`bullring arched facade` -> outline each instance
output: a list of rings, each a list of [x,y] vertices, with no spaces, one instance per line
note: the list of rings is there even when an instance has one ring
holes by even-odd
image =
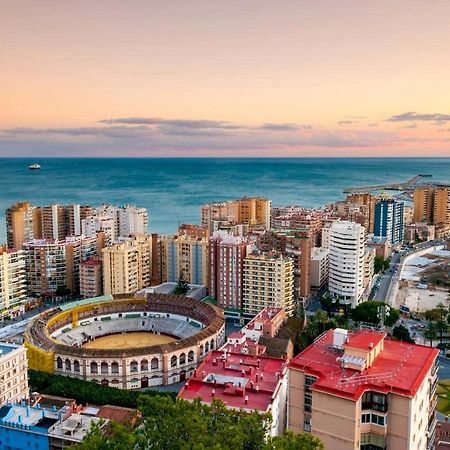
[[[28,328],[25,335],[25,344],[28,349],[29,364],[31,368],[81,379],[119,388],[132,389],[171,384],[188,379],[205,356],[211,351],[220,347],[225,339],[225,325],[222,311],[212,305],[185,297],[160,294],[149,294],[145,299],[119,295],[112,300],[74,303],[63,310],[56,308],[44,313],[34,320]],[[170,343],[137,348],[115,349],[95,349],[83,347],[83,343],[90,339],[114,333],[130,331],[144,331],[149,329],[178,338]]]

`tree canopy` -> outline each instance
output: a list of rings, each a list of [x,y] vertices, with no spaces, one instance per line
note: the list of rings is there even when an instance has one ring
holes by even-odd
[[[184,295],[188,293],[190,289],[189,287],[189,283],[184,278],[183,274],[182,272],[173,291],[173,294],[178,295]]]
[[[390,265],[390,261],[389,259],[385,259],[381,256],[375,256],[374,261],[374,271],[376,274],[380,272],[383,272],[389,269]]]
[[[81,444],[71,447],[75,450],[116,450],[130,448],[139,450],[275,450],[303,449],[308,450],[322,450],[323,446],[316,437],[304,433],[297,435],[291,432],[286,432],[283,436],[266,439],[270,426],[270,415],[256,412],[248,413],[241,410],[228,409],[220,400],[214,400],[211,405],[206,405],[197,400],[190,402],[179,399],[175,400],[169,397],[156,396],[140,398],[139,409],[142,414],[142,424],[132,431],[121,425],[114,425],[109,433],[103,434],[98,426],[94,427],[88,434]]]
[[[388,306],[385,302],[371,301],[367,301],[359,304],[358,306],[351,310],[351,314],[352,318],[355,322],[365,322],[373,324],[377,324],[380,322],[380,318],[378,316],[378,308],[382,306]],[[400,314],[398,310],[390,307],[389,316],[386,316],[385,321],[385,325],[390,326],[394,325],[400,317]]]

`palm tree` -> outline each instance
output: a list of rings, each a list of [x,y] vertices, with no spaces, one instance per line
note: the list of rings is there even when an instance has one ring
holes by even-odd
[[[448,333],[449,326],[444,320],[440,320],[435,323],[437,332],[439,333],[440,342],[442,345],[443,339],[443,335]]]
[[[430,347],[433,346],[433,340],[437,338],[438,336],[438,329],[436,323],[437,322],[429,322],[426,329],[425,330],[424,335],[425,339],[429,339],[430,341]]]
[[[314,315],[314,319],[319,325],[321,333],[322,332],[325,330],[325,325],[328,321],[329,320],[328,315],[325,311],[321,310],[317,310],[315,314]]]

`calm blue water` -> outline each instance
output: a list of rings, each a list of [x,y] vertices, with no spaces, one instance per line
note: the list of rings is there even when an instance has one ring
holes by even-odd
[[[282,205],[320,206],[344,197],[341,190],[345,187],[399,181],[404,181],[420,173],[432,174],[435,181],[450,183],[450,158],[410,158],[406,159],[366,158],[294,158],[253,159],[249,158],[193,158],[99,159],[59,158],[38,160],[2,158],[0,162],[0,242],[6,241],[4,210],[13,202],[27,200],[37,205],[46,205],[52,203],[76,203],[98,205],[102,203],[121,204],[129,203],[148,208],[150,218],[150,232],[174,232],[180,222],[199,223],[199,205],[208,202],[257,195],[271,198],[275,206]],[[29,171],[27,166],[33,162],[39,162],[43,168],[39,171]]]

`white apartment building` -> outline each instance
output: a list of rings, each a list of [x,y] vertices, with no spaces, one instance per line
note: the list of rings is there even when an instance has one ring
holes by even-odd
[[[364,293],[365,261],[365,228],[358,223],[346,221],[337,221],[332,223],[330,230],[329,251],[330,266],[329,267],[329,290],[332,295],[343,303],[348,304],[354,307],[361,301]]]
[[[272,254],[254,255],[250,255],[244,259],[243,292],[243,313],[245,317],[251,318],[258,314],[265,308],[274,306],[284,308],[288,316],[294,314],[294,265],[292,259],[284,257],[278,253],[270,253]]]
[[[117,207],[109,205],[103,205],[96,209],[96,213],[93,215],[102,217],[102,221],[106,218],[112,218],[114,225],[114,237],[113,242],[117,242],[120,237],[126,237],[131,235],[146,234],[148,226],[148,213],[146,208],[140,208],[129,205],[125,205],[121,207]]]
[[[26,292],[26,283],[25,256],[22,250],[7,249],[6,247],[0,247],[0,319],[9,316],[15,317],[25,312]]]
[[[2,342],[0,345],[0,406],[10,403],[19,402],[29,397],[27,372],[28,368],[28,364],[25,347]]]
[[[329,249],[321,247],[314,247],[311,252],[310,271],[310,280],[312,289],[319,289],[326,284],[328,280],[329,270]]]
[[[93,215],[86,218],[82,220],[82,234],[87,237],[95,237],[99,231],[103,231],[105,234],[105,245],[109,246],[118,241],[118,236],[116,232],[116,226],[115,222],[113,218],[107,215]]]

